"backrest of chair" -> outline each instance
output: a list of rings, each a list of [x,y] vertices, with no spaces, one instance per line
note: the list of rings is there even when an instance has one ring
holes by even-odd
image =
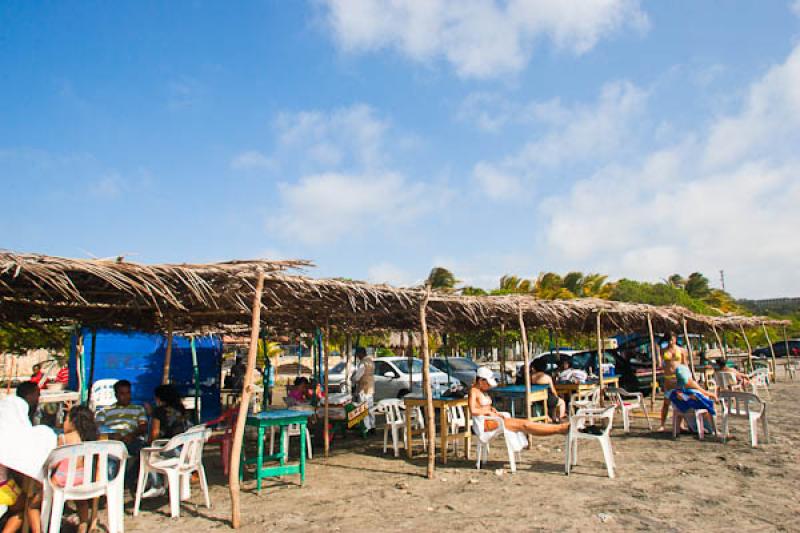
[[[449,424],[456,424],[460,426],[465,425],[466,421],[464,409],[460,404],[456,406],[447,406],[447,416]]]
[[[203,446],[211,431],[203,426],[195,426],[189,430],[176,436],[172,437],[164,447],[164,451],[172,450],[180,447],[180,454],[177,468],[182,469],[197,465],[201,462],[202,456]]]
[[[125,473],[118,467],[115,475],[109,480],[109,458],[113,458],[120,463],[128,457],[125,445],[121,442],[115,441],[94,441],[70,445],[60,446],[51,452],[46,462],[46,470],[45,481],[55,488],[73,492],[91,492],[105,488],[110,483]],[[63,486],[54,483],[51,477],[60,469],[62,462],[66,462],[67,471]]]
[[[114,390],[114,386],[118,380],[116,379],[102,379],[93,383],[91,389],[91,396],[90,407],[93,411],[100,407],[107,407],[116,404],[116,396]]]
[[[715,379],[717,380],[718,389],[729,390],[738,384],[737,379],[735,375],[729,372],[722,371],[718,371],[715,375]]]
[[[732,416],[737,416],[749,418],[751,414],[763,414],[766,404],[756,395],[751,393],[734,391],[721,391],[718,396],[724,412]]]
[[[383,405],[387,423],[404,423],[405,419],[404,414],[404,406],[400,400],[388,400]]]
[[[769,373],[768,369],[762,368],[758,368],[751,374],[750,379],[751,383],[757,386],[762,387],[767,387],[769,383]]]

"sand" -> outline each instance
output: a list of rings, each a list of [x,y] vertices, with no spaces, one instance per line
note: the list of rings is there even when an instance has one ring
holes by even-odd
[[[640,531],[798,531],[800,465],[798,459],[800,415],[796,401],[800,383],[782,381],[773,387],[773,400],[769,405],[770,443],[751,449],[745,424],[734,425],[734,439],[723,445],[715,436],[702,442],[687,434],[673,441],[671,435],[648,432],[643,418],[635,420],[630,434],[616,428],[611,435],[619,473],[617,479],[607,479],[599,447],[591,442],[581,448],[581,461],[570,476],[564,476],[563,437],[539,438],[524,452],[516,474],[508,472],[500,446],[493,446],[490,464],[479,472],[474,463],[460,458],[437,470],[435,481],[423,478],[425,457],[420,455],[411,462],[382,453],[382,435],[362,440],[355,436],[337,444],[328,460],[316,455],[309,464],[305,486],[297,486],[295,477],[269,481],[259,496],[254,492],[254,483],[246,479],[242,496],[243,531],[417,531],[482,529],[493,531],[575,531],[579,530]],[[169,519],[167,497],[146,500],[139,516],[133,519],[127,502],[126,531],[168,530],[177,532],[229,530],[230,502],[216,453],[209,448],[206,463],[211,479],[213,509],[203,508],[196,484],[190,502],[184,502],[180,519]]]

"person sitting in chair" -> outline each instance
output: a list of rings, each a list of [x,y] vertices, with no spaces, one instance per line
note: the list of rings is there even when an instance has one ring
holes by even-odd
[[[492,399],[487,393],[490,389],[497,386],[497,382],[494,378],[493,372],[487,367],[479,367],[476,373],[476,379],[469,391],[469,406],[472,416],[490,416],[503,417],[505,426],[509,431],[522,432],[534,436],[546,436],[556,434],[566,434],[569,429],[569,423],[553,424],[540,423],[518,418],[512,418],[506,413],[501,413],[492,407]],[[485,420],[485,431],[492,431],[498,427],[498,423],[493,420]]]

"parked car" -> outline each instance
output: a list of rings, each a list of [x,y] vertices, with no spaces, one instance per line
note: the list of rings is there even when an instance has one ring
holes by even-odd
[[[409,363],[407,357],[380,357],[374,359],[375,402],[389,398],[401,398],[410,392],[422,392],[422,370],[423,364],[421,360],[416,358],[412,359],[412,366],[411,387],[409,387]],[[346,389],[345,384],[349,383],[349,376],[345,377],[346,367],[346,362],[342,361],[330,369],[329,378],[329,387],[332,392],[342,392]],[[439,388],[443,390],[448,387],[448,375],[431,365],[430,374],[432,388]],[[355,371],[357,364],[353,362],[351,371]]]
[[[464,387],[470,387],[474,381],[477,370],[481,365],[477,364],[471,359],[464,357],[437,357],[431,358],[431,365],[440,371],[450,376],[451,382],[460,381]],[[493,370],[494,377],[499,383],[502,381],[500,372]],[[507,378],[510,382],[510,377],[507,372]]]
[[[800,358],[800,339],[790,339],[788,341],[790,354],[791,356]],[[775,351],[775,357],[786,357],[786,341],[779,341],[772,344]],[[753,350],[753,356],[763,358],[771,358],[772,354],[769,346],[761,347]]]
[[[546,352],[536,355],[531,361],[544,357],[547,362],[547,373],[555,377],[558,373],[560,358],[569,358],[571,367],[582,370],[590,374],[597,374],[597,354],[596,350],[579,350],[565,349],[558,352]],[[604,363],[609,364],[616,364],[613,350],[604,350]],[[524,379],[522,364],[517,366],[517,383],[522,383]]]

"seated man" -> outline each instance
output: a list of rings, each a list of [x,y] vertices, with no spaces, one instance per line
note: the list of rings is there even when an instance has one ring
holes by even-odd
[[[690,370],[688,366],[681,364],[676,367],[675,372],[677,388],[667,392],[665,397],[672,403],[673,409],[676,409],[682,413],[693,410],[702,409],[708,410],[704,415],[706,427],[710,430],[713,421],[711,417],[716,414],[714,403],[718,397],[712,392],[704,389],[692,378]],[[693,431],[697,428],[690,427]]]
[[[559,372],[557,376],[557,383],[575,383],[577,384],[584,383],[588,380],[588,374],[583,370],[576,368],[572,368],[570,359],[566,357],[563,357],[560,363]]]
[[[111,427],[118,436],[118,439],[125,443],[129,454],[125,476],[126,484],[131,490],[135,490],[135,484],[138,474],[139,452],[145,444],[144,439],[147,433],[147,414],[145,408],[140,405],[131,404],[131,383],[126,380],[120,380],[113,384],[117,402],[113,405],[97,412],[95,417],[98,426],[103,425]]]

